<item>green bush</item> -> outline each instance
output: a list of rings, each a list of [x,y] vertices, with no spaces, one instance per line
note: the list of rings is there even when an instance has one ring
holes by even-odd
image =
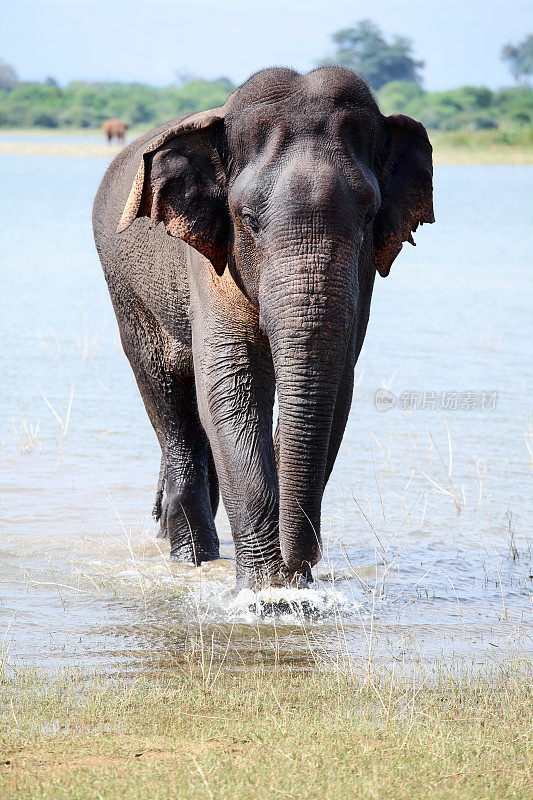
[[[397,81],[393,81],[386,84],[378,91],[377,96],[382,112],[388,115],[394,113],[403,113],[406,108],[412,109],[423,103],[426,93],[418,84],[411,82]]]
[[[138,84],[72,82],[63,89],[52,82],[20,84],[12,91],[0,90],[0,127],[31,127],[36,126],[97,128],[108,118],[119,117],[131,126],[142,125],[148,129],[185,113],[190,113],[223,104],[235,86],[227,79],[221,78],[211,81],[197,79],[189,81],[182,86],[156,87]]]
[[[57,128],[59,123],[56,116],[46,111],[42,110],[36,109],[34,113],[29,115],[30,124],[36,127]]]
[[[521,112],[511,114],[511,120],[516,124],[521,126],[523,125],[527,126],[532,124],[532,118],[530,114]]]
[[[458,112],[442,120],[439,128],[444,131],[461,130],[493,130],[499,127],[498,121],[493,117],[488,114],[465,112]]]
[[[427,92],[412,83],[395,82],[384,85],[376,95],[383,114],[403,113],[418,119],[429,129],[446,131],[511,129],[530,126],[533,119],[533,90],[527,87],[521,87],[505,89],[494,92],[486,87],[467,86],[452,90],[437,92]]]

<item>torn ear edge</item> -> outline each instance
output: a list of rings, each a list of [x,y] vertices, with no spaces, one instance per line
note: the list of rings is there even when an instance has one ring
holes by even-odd
[[[384,160],[383,171],[382,206],[377,216],[374,255],[375,268],[385,278],[389,273],[393,262],[401,250],[404,242],[415,245],[412,233],[416,231],[419,225],[434,222],[432,175],[432,147],[423,124],[402,114],[396,114],[384,118],[387,128],[387,138],[388,154]]]

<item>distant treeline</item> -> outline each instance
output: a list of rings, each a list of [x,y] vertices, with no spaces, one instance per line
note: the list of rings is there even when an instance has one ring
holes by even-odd
[[[526,86],[507,88],[494,91],[482,86],[467,86],[456,89],[437,92],[425,92],[418,84],[395,81],[384,85],[376,94],[382,112],[386,114],[403,113],[418,119],[429,129],[447,131],[454,131],[464,129],[495,129],[499,128],[512,129],[527,127],[533,125],[533,90]]]
[[[482,86],[471,86],[439,92],[427,92],[421,87],[424,62],[415,57],[411,39],[395,35],[390,42],[371,19],[364,19],[331,34],[333,51],[316,65],[339,64],[363,76],[375,93],[384,114],[400,112],[421,120],[428,129],[446,131],[494,130],[502,141],[506,136],[523,141],[531,139],[533,120],[533,91],[526,82],[533,71],[533,35],[528,35],[519,43],[507,44],[499,55],[509,67],[519,86],[494,91]],[[106,119],[119,117],[131,127],[149,129],[176,117],[222,104],[235,87],[229,79],[206,80],[181,76],[181,84],[158,88],[138,83],[92,82],[73,82],[63,88],[51,77],[40,83],[21,82],[13,66],[0,58],[0,127],[25,128],[32,127],[55,128],[99,128]]]
[[[119,117],[133,127],[149,129],[180,115],[221,105],[235,87],[227,78],[214,80],[191,79],[181,86],[156,87],[140,84],[74,82],[63,88],[51,81],[43,83],[20,83],[12,90],[0,90],[0,126],[14,128],[40,127],[45,128],[99,128],[103,121],[111,117]],[[427,92],[414,82],[393,81],[384,85],[375,94],[384,114],[401,112],[419,119],[430,129],[446,131],[468,129],[499,129],[508,130],[527,127],[533,125],[533,90],[525,85],[493,91],[485,87],[468,87],[438,92]]]
[[[221,105],[235,87],[228,79],[221,78],[216,80],[192,79],[181,86],[155,87],[141,84],[72,82],[62,89],[52,78],[43,83],[20,82],[12,89],[0,89],[0,127],[21,128],[35,127],[50,128],[99,128],[106,119],[118,116],[131,126],[147,128],[154,127],[180,115]]]

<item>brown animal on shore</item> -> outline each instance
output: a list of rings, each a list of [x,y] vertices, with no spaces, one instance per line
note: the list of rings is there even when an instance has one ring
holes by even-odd
[[[115,139],[123,146],[125,142],[125,137],[128,125],[116,117],[105,121],[102,126],[102,129],[106,137],[109,145],[111,144],[113,139]]]

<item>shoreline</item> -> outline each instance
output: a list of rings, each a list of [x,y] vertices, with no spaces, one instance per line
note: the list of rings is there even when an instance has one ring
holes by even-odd
[[[105,158],[111,160],[123,149],[117,145],[107,145],[99,131],[74,131],[10,130],[0,131],[0,155],[25,156],[48,156],[74,158]],[[430,134],[433,144],[433,157],[435,166],[455,165],[533,165],[533,146],[521,144],[505,144],[473,141],[469,146],[462,143],[454,144],[441,138],[437,133],[434,137]],[[128,143],[143,132],[134,130],[128,138]]]

